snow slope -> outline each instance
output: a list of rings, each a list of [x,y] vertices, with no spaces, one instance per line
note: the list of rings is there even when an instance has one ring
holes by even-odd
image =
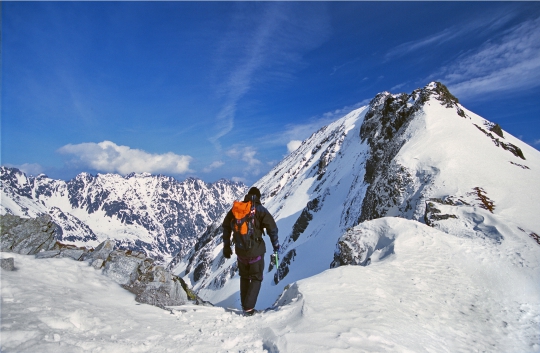
[[[460,238],[490,239],[496,250],[507,236],[538,240],[536,251],[540,251],[540,216],[540,152],[507,133],[494,124],[468,110],[440,83],[432,83],[409,94],[380,93],[365,107],[360,108],[316,132],[265,176],[256,183],[263,193],[263,203],[276,218],[283,251],[279,273],[269,264],[257,306],[262,309],[270,306],[284,286],[325,271],[334,260],[334,249],[339,238],[347,229],[367,220],[391,216],[415,220]],[[216,305],[239,307],[239,281],[235,259],[226,260],[222,257],[219,225],[217,223],[182,261],[177,261],[175,271],[191,283],[200,296]]]
[[[343,351],[366,352],[540,352],[540,253],[533,239],[504,232],[504,240],[495,248],[491,239],[455,237],[415,221],[398,218],[383,218],[362,223],[354,229],[376,237],[384,235],[392,240],[393,253],[380,259],[373,253],[370,266],[345,266],[325,271],[315,276],[298,281],[289,287],[280,298],[275,309],[248,318],[237,315],[237,311],[216,307],[186,306],[172,308],[168,311],[136,303],[134,296],[86,264],[66,259],[37,260],[30,256],[2,253],[2,257],[14,257],[17,271],[2,273],[1,299],[2,303],[1,352],[290,352]]]

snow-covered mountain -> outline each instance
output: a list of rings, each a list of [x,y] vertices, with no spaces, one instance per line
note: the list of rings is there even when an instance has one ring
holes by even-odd
[[[479,239],[496,248],[508,238],[522,239],[529,246],[539,246],[540,216],[540,152],[502,130],[499,125],[492,123],[463,107],[444,85],[434,82],[409,94],[380,93],[366,106],[358,109],[314,133],[256,184],[263,194],[263,203],[276,219],[283,251],[279,272],[270,264],[263,284],[257,307],[270,307],[286,285],[320,273],[339,262],[336,246],[341,236],[353,227],[366,221],[383,217],[398,217],[420,222],[462,239]],[[224,306],[237,306],[239,283],[235,258],[225,260],[221,253],[221,230],[217,222],[205,232],[185,258],[176,257],[171,264],[174,271],[188,279],[202,298]],[[376,243],[365,254],[364,266],[370,262],[369,256],[384,249],[392,254],[393,240],[387,239]],[[519,263],[519,254],[509,256],[510,263]]]
[[[131,174],[124,177],[116,174],[99,174],[95,176],[85,173],[80,174],[70,181],[55,180],[43,175],[35,177],[28,176],[15,168],[0,167],[0,175],[1,203],[0,212],[26,217],[35,217],[48,212],[60,227],[57,236],[58,240],[79,245],[95,246],[107,238],[116,240],[118,246],[135,250],[143,250],[157,259],[168,261],[173,255],[186,253],[195,242],[196,236],[200,233],[231,205],[233,201],[245,193],[247,187],[243,184],[222,179],[212,184],[191,177],[183,181],[179,181],[171,177],[146,174]]]
[[[164,310],[134,302],[136,297],[90,265],[65,258],[39,259],[26,255],[2,253],[1,258],[13,257],[16,271],[2,270],[2,329],[0,333],[0,350],[8,352],[153,351],[214,352],[218,351],[283,352],[540,352],[540,338],[540,153],[486,120],[462,107],[442,84],[433,83],[408,95],[379,94],[367,105],[316,132],[257,183],[265,197],[263,202],[276,218],[284,251],[279,273],[269,265],[256,308],[273,308],[248,318],[237,314],[239,282],[234,258],[223,259],[219,223],[215,223],[200,234],[186,257],[176,256],[169,267],[184,276],[204,298],[220,306],[178,306]],[[25,207],[28,214],[35,212],[33,203],[21,203],[36,199],[35,184],[14,171],[12,179],[22,186],[19,197],[4,198],[12,208]],[[217,219],[224,217],[225,207]]]

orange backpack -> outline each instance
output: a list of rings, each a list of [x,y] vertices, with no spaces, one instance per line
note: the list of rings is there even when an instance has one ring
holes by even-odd
[[[255,207],[254,196],[251,201],[244,202],[238,201],[234,201],[232,209],[233,219],[231,223],[231,228],[233,232],[233,238],[236,245],[241,249],[246,250],[251,248],[254,231]]]

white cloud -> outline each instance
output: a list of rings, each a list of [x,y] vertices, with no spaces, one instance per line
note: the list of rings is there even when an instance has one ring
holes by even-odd
[[[538,139],[534,141],[533,144],[534,145],[540,145],[540,139]]]
[[[222,161],[214,161],[214,162],[209,165],[209,166],[204,168],[203,171],[205,173],[207,173],[224,165],[224,162]]]
[[[40,164],[34,163],[25,163],[21,165],[16,165],[6,164],[6,167],[15,168],[16,168],[28,175],[36,176],[42,173],[43,173],[44,169]]]
[[[405,83],[401,83],[399,84],[398,84],[394,86],[390,89],[390,92],[395,92],[399,90],[407,84]]]
[[[258,153],[254,148],[249,146],[239,148],[237,147],[229,149],[226,153],[229,157],[239,159],[247,164],[243,171],[247,175],[256,175],[260,174],[260,167],[262,164],[262,162],[254,157]]]
[[[289,153],[290,153],[296,150],[302,143],[302,141],[298,140],[291,140],[287,145],[287,149]]]
[[[240,177],[232,177],[231,180],[235,182],[241,182],[245,184],[247,182],[246,178]]]
[[[61,147],[58,152],[75,156],[77,162],[98,171],[109,172],[117,172],[124,175],[133,172],[137,172],[182,174],[191,171],[188,166],[193,157],[182,155],[178,155],[171,152],[163,154],[153,154],[137,149],[133,149],[127,146],[119,146],[110,141],[105,141],[98,143],[83,143],[74,145],[70,144]]]
[[[492,92],[502,92],[512,90],[526,90],[540,85],[540,17],[533,20],[526,21],[510,29],[498,40],[488,41],[477,50],[461,56],[457,61],[441,70],[437,75],[437,79],[446,84],[454,95],[469,97]]]

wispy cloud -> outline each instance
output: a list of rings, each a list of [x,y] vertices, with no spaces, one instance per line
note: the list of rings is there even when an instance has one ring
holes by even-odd
[[[538,139],[534,141],[533,144],[534,145],[540,145],[540,139]]]
[[[214,161],[208,166],[202,169],[204,170],[201,170],[205,173],[208,173],[218,168],[219,168],[225,164],[223,161]]]
[[[250,146],[246,146],[244,147],[235,147],[230,149],[226,151],[226,155],[234,159],[238,159],[244,162],[245,166],[243,169],[244,175],[259,175],[261,172],[260,166],[261,168],[262,163],[259,159],[255,158],[257,151],[256,149]]]
[[[44,168],[39,164],[35,163],[25,163],[20,165],[6,164],[6,167],[15,168],[16,168],[28,175],[36,176],[44,172]]]
[[[347,106],[316,116],[312,117],[305,122],[304,123],[288,124],[283,128],[283,130],[276,133],[266,135],[259,138],[259,144],[263,146],[275,146],[277,145],[286,146],[289,153],[291,152],[291,148],[293,148],[297,145],[297,141],[301,142],[317,131],[321,128],[346,115],[352,111],[368,104],[370,100],[368,98],[357,103]]]
[[[109,172],[117,172],[124,175],[133,172],[163,173],[180,174],[191,172],[189,165],[192,157],[184,155],[178,155],[171,152],[163,154],[153,154],[137,149],[133,149],[127,146],[120,146],[110,141],[105,141],[98,143],[93,143],[69,144],[62,147],[57,151],[63,154],[75,156],[74,163],[91,168],[98,171]]]
[[[406,55],[431,46],[437,46],[452,40],[468,35],[474,31],[489,31],[498,28],[506,23],[516,15],[510,12],[503,15],[499,14],[482,18],[469,22],[456,24],[456,25],[445,29],[441,31],[416,40],[400,44],[389,51],[385,56],[385,60],[391,60]]]
[[[470,97],[492,92],[502,92],[512,90],[523,90],[532,88],[540,85],[540,17],[522,23],[510,29],[500,39],[487,42],[477,50],[464,55],[451,65],[442,69],[437,75],[440,80],[449,86],[454,95],[461,96],[466,96]]]
[[[219,54],[223,58],[220,67],[231,68],[221,86],[219,91],[224,93],[224,102],[221,109],[216,117],[215,131],[209,140],[220,148],[219,139],[228,134],[234,127],[239,102],[255,85],[270,79],[289,77],[301,60],[302,54],[316,47],[326,39],[328,30],[328,21],[323,5],[318,4],[309,8],[303,6],[304,11],[300,12],[297,4],[287,3],[268,3],[263,5],[259,4],[259,10],[253,12],[250,5],[245,5],[250,9],[248,14],[242,14],[238,20],[241,24],[245,18],[247,25],[235,27],[231,32],[225,35],[225,39]],[[256,27],[245,27],[252,24]],[[239,7],[244,9],[244,4]],[[312,25],[318,23],[317,27]],[[257,17],[257,21],[252,20]]]
[[[362,59],[360,58],[362,57],[358,57],[354,59],[344,63],[340,65],[337,65],[332,68],[331,76],[333,75],[339,70],[347,66],[354,64]]]

